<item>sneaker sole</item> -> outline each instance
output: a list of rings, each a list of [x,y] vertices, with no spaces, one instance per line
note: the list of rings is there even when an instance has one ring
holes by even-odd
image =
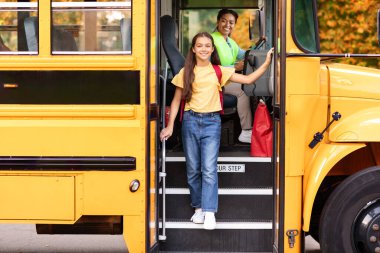
[[[189,220],[195,224],[204,224],[204,220],[202,221],[195,221],[192,219]]]
[[[211,227],[210,225],[210,227],[206,226],[204,226],[204,229],[207,230],[215,230],[216,226],[217,225]]]

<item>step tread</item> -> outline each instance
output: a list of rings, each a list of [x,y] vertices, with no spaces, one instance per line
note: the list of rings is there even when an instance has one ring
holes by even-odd
[[[255,223],[255,222],[272,223],[272,220],[262,219],[218,219],[217,222],[223,222],[227,223],[229,222],[242,223],[246,222]],[[177,219],[167,218],[166,221],[173,222],[187,222],[192,223],[189,220],[185,219]]]
[[[221,229],[223,230],[227,229],[232,230],[230,229],[239,230],[243,229],[264,230],[272,230],[272,221],[256,220],[233,220],[217,219],[216,230]],[[187,220],[171,219],[166,219],[166,229],[203,229],[203,224],[195,224]],[[162,228],[162,222],[158,225]]]
[[[236,251],[230,251],[226,252],[216,251],[208,252],[210,251],[197,251],[197,253],[240,253]],[[194,251],[160,251],[158,252],[171,253],[194,253]],[[261,252],[250,252],[253,253],[272,253],[269,251],[265,252],[259,251]]]
[[[232,188],[219,188],[218,190],[218,194],[221,195],[273,195],[273,188],[269,187],[264,187],[246,188],[248,187],[241,188],[236,187]],[[170,195],[171,194],[186,194],[186,195],[190,194],[190,193],[188,188],[172,187],[167,187],[166,190],[166,194]],[[162,188],[160,188],[160,194],[162,194]]]
[[[271,157],[260,157],[240,156],[223,156],[219,155],[217,162],[228,162],[239,163],[243,162],[258,163],[258,162],[271,163],[272,161]],[[183,154],[184,153],[180,154],[176,154],[176,155],[171,154],[167,154],[166,157],[165,161],[168,162],[185,162],[185,158]]]

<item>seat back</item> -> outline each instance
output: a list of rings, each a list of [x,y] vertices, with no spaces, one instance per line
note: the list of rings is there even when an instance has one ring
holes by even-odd
[[[69,32],[62,29],[57,28],[53,28],[52,46],[53,51],[77,51],[78,49],[73,35]],[[38,51],[38,21],[37,17],[27,17],[24,21],[25,32],[28,51]]]
[[[120,21],[120,28],[122,41],[123,51],[131,51],[131,40],[132,36],[131,29],[131,19],[129,18],[122,18]]]
[[[243,85],[243,89],[245,93],[249,96],[274,96],[274,78],[273,74],[274,68],[274,64],[271,65],[266,71],[255,83],[248,85]],[[246,54],[244,68],[244,74],[250,74],[258,68],[265,62],[268,50],[249,50]]]
[[[53,44],[52,42],[53,51],[78,51],[78,48],[72,33],[63,29],[57,28],[53,28]]]
[[[28,51],[38,51],[38,21],[37,17],[36,17],[32,16],[34,17],[29,17],[25,18],[24,23],[25,33],[26,37],[27,47]]]
[[[166,15],[161,17],[160,21],[161,33],[161,40],[162,46],[167,57],[169,65],[172,71],[173,75],[175,75],[184,67],[185,59],[179,50],[177,46],[176,35],[177,28],[176,24],[174,20],[171,16]]]

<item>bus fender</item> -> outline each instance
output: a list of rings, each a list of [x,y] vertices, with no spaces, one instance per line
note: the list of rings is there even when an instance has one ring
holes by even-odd
[[[348,116],[341,119],[338,124],[331,126],[329,133],[329,140],[333,142],[380,142],[380,131],[379,133],[380,123],[379,116],[380,110],[380,106],[372,107],[360,110]]]
[[[318,147],[306,171],[310,171],[307,178],[305,174],[304,187],[304,195],[303,218],[303,229],[305,232],[309,232],[311,215],[314,202],[317,192],[322,182],[328,173],[333,167],[339,161],[349,154],[361,148],[365,147],[365,144],[359,143],[337,143],[329,144],[321,143]]]

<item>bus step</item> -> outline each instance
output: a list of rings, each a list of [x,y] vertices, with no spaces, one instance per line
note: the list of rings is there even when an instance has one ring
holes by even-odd
[[[216,215],[217,219],[261,219],[268,220],[272,219],[273,207],[272,188],[263,188],[261,189],[219,189],[219,207]],[[188,189],[184,188],[170,188],[166,190],[166,217],[174,219],[187,219],[191,217],[194,211],[190,206],[190,197]]]
[[[273,187],[273,171],[271,162],[251,162],[234,160],[235,157],[227,157],[230,159],[226,160],[218,161],[218,179],[220,188],[252,188]],[[166,184],[168,188],[186,188],[187,186],[186,169],[185,160],[180,157],[168,157],[166,163]]]
[[[272,230],[272,221],[268,220],[233,220],[221,219],[217,219],[217,224],[216,229],[227,230],[238,230],[247,229],[251,230],[256,229],[267,229]],[[196,224],[192,222],[188,221],[170,219],[165,225],[166,229],[203,229],[203,224]],[[162,228],[162,222],[158,225]]]
[[[217,220],[217,226],[215,230],[204,230],[202,224],[197,224],[187,221],[173,221],[171,220],[166,222],[166,241],[160,241],[160,251],[203,252],[271,252],[272,230],[272,221],[254,221],[250,220],[244,221],[235,221]]]

